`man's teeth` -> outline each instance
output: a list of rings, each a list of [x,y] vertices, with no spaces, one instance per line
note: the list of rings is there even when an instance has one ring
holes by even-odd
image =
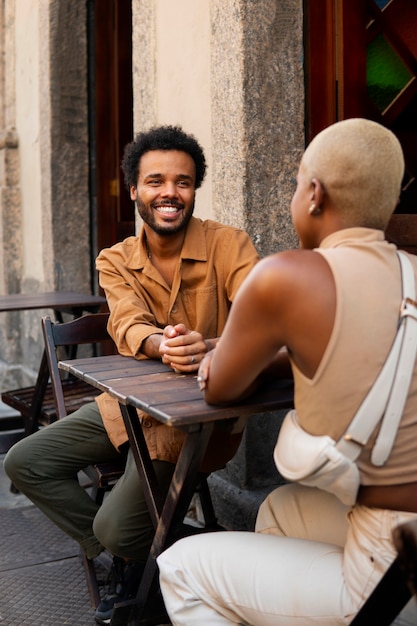
[[[178,207],[172,206],[158,206],[157,208],[156,206],[156,210],[163,213],[171,213],[175,212],[179,210]]]

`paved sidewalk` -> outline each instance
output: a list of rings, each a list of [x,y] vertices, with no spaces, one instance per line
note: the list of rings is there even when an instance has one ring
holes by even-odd
[[[10,481],[4,472],[3,463],[5,451],[18,438],[18,434],[0,433],[0,598],[0,626],[96,626],[81,559],[78,544],[57,527],[23,495],[12,493],[10,489]],[[104,581],[111,562],[111,556],[104,552],[103,566],[98,569],[98,578]]]
[[[0,606],[0,624],[6,626],[91,626],[95,625],[83,568],[80,560],[78,544],[61,531],[53,524],[23,495],[10,493],[10,482],[3,470],[4,454],[0,454],[0,596],[2,600]]]
[[[24,495],[11,492],[9,479],[4,472],[3,463],[6,451],[22,437],[23,432],[20,424],[16,431],[2,428],[2,421],[18,414],[0,401],[0,605],[0,626],[96,626],[78,544],[57,527],[36,507]],[[112,561],[109,553],[104,553],[97,568],[98,579],[104,582]],[[85,478],[84,474],[80,474],[80,481]]]

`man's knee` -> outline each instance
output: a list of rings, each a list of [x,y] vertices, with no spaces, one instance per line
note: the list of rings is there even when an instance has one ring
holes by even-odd
[[[4,461],[4,469],[8,477],[15,483],[23,478],[28,461],[30,444],[28,444],[28,438],[24,438],[13,446],[6,455]]]
[[[125,524],[126,520],[122,510],[120,517],[112,511],[105,507],[101,507],[98,511],[94,519],[93,526],[93,531],[96,538],[109,552],[122,558],[131,559],[142,561],[147,559],[154,535],[154,531],[152,523],[148,514],[143,515],[143,520],[138,520],[135,524],[134,528],[126,528]]]
[[[120,556],[118,551],[120,526],[119,528],[116,510],[115,514],[107,513],[105,507],[101,506],[97,512],[93,522],[93,532],[99,543],[112,553]]]

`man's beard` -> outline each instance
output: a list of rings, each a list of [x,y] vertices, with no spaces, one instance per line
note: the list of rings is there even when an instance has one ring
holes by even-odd
[[[180,222],[174,225],[169,224],[169,223],[163,226],[157,224],[154,217],[154,213],[152,208],[148,209],[142,201],[138,199],[136,202],[138,213],[142,220],[157,234],[163,236],[168,236],[179,232],[185,229],[189,222],[193,214],[194,208],[194,202],[186,214],[183,208],[182,210],[182,218]],[[173,202],[172,206],[180,206]]]

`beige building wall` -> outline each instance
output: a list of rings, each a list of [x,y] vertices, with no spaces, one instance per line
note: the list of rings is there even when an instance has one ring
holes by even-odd
[[[44,177],[47,171],[45,165],[50,159],[50,116],[49,51],[47,46],[49,30],[49,18],[48,3],[36,0],[16,0],[15,9],[15,41],[16,59],[15,82],[16,121],[15,125],[19,143],[19,170],[20,176],[22,228],[22,282],[31,285],[42,285],[45,290],[53,290],[53,276],[51,270],[51,238],[50,221],[51,205],[48,186]]]
[[[175,0],[159,0],[155,3],[156,47],[155,56],[157,60],[156,83],[156,123],[180,124],[188,132],[194,134],[204,148],[208,165],[206,179],[197,196],[195,215],[205,218],[213,217],[211,190],[212,182],[211,126],[210,7],[210,0]],[[177,41],[176,33],[180,34]]]
[[[193,134],[204,148],[208,166],[205,180],[197,195],[195,215],[205,219],[209,218],[214,219],[212,195],[211,108],[211,51],[210,0],[152,0],[132,0],[133,20],[134,126],[135,132],[154,125],[165,124],[180,125],[185,131]]]

